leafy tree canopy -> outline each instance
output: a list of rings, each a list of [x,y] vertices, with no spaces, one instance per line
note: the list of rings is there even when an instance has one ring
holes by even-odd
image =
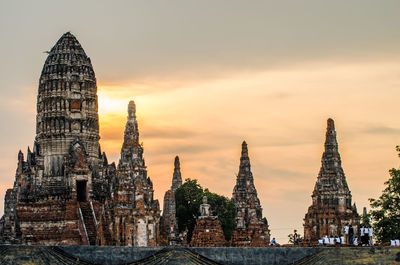
[[[369,199],[372,210],[370,211],[373,221],[374,232],[379,242],[388,242],[392,239],[396,239],[400,238],[400,170],[393,168],[389,170],[390,177],[388,181],[385,182],[386,188],[382,191],[382,195],[377,199]],[[398,145],[396,149],[399,153],[400,157],[400,148]]]
[[[229,199],[223,196],[211,192],[207,189],[203,189],[200,184],[197,183],[197,180],[186,179],[184,183],[175,191],[176,209],[176,214],[178,221],[179,232],[187,230],[188,234],[187,238],[189,243],[192,236],[192,233],[196,223],[196,218],[200,215],[199,208],[202,203],[203,196],[207,196],[208,202],[211,206],[212,214],[217,216],[221,224],[226,239],[230,240],[235,225],[236,209],[235,204]]]

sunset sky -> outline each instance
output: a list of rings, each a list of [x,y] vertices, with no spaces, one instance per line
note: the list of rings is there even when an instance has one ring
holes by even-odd
[[[311,195],[320,167],[327,120],[330,116],[335,120],[342,163],[353,197],[360,213],[370,198],[379,196],[389,175],[387,170],[400,164],[394,147],[400,143],[399,104],[400,94],[400,1],[256,1],[177,0],[165,1],[1,1],[0,6],[0,125],[0,211],[2,215],[5,190],[13,185],[18,150],[32,146],[35,135],[36,101],[39,76],[47,53],[65,31],[72,31],[91,58],[97,79],[102,150],[106,152],[110,161],[118,161],[127,113],[127,104],[131,99],[136,102],[140,134],[149,174],[154,184],[155,195],[162,205],[163,195],[171,183],[174,156],[180,155],[183,178],[197,178],[201,185],[230,198],[238,171],[241,143],[247,140],[255,183],[265,216],[269,222],[272,236],[282,243],[287,242],[287,235],[295,228],[303,234],[302,221],[311,201]]]

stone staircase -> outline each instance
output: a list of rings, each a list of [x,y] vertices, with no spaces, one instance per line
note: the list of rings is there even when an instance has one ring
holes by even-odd
[[[91,202],[79,202],[79,204],[83,217],[84,223],[87,233],[89,240],[89,245],[95,245],[96,243],[96,237],[97,231],[92,209],[90,203]]]

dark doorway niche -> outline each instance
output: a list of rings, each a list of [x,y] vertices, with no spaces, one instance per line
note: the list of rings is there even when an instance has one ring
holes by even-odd
[[[77,197],[77,201],[80,202],[85,202],[87,199],[87,190],[86,186],[87,182],[86,180],[77,180],[76,183]]]

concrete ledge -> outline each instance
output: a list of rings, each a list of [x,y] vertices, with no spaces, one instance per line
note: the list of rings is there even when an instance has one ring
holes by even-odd
[[[179,255],[179,253],[184,251],[194,253],[193,256],[204,257],[219,264],[233,265],[246,264],[263,264],[267,265],[284,264],[400,264],[400,248],[390,247],[346,247],[342,248],[338,247],[279,247],[257,248],[234,248],[226,247],[204,248],[174,248],[152,247],[126,247],[104,246],[31,246],[9,245],[0,245],[0,264],[106,264],[115,265],[136,263],[141,265],[141,260],[151,257],[155,261],[160,257],[160,253],[163,253],[163,261],[172,261],[167,264],[178,264],[173,261],[171,255]],[[182,264],[193,264],[190,262],[185,263],[185,260],[181,260]],[[171,260],[167,259],[171,256]]]

